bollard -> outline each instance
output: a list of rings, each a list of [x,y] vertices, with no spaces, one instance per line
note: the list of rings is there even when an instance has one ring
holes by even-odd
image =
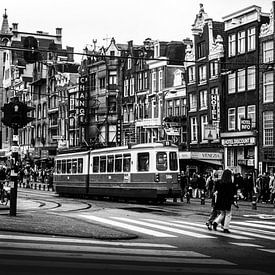
[[[35,183],[34,185],[34,189],[37,189],[37,184]]]
[[[201,192],[201,205],[205,205],[205,193],[203,189]]]
[[[257,197],[258,196],[254,195],[252,197],[252,208],[253,210],[257,210]]]
[[[44,183],[43,187],[43,191],[45,191],[46,187]]]
[[[41,184],[39,184],[38,187],[39,190],[41,190]]]

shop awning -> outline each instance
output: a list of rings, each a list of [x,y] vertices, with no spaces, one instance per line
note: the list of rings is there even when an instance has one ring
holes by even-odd
[[[197,160],[200,161],[207,163],[216,165],[221,166],[223,165],[221,160],[214,160],[202,159]]]

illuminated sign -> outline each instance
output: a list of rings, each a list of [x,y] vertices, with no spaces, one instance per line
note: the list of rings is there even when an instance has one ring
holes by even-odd
[[[78,113],[79,123],[82,124],[86,122],[86,118],[87,102],[87,96],[88,78],[86,77],[80,77],[79,80],[79,92]]]
[[[212,121],[219,121],[220,119],[220,106],[219,108],[220,102],[220,97],[217,89],[212,89],[210,95],[210,101],[211,113],[211,117]]]
[[[252,127],[251,126],[251,119],[246,119],[242,118],[241,121],[241,131],[250,131]]]
[[[227,146],[239,146],[250,145],[254,145],[256,144],[256,140],[255,137],[244,137],[242,138],[223,139],[222,141],[222,145]]]

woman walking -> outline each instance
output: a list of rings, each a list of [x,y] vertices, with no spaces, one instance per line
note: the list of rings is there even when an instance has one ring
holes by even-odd
[[[228,169],[227,169],[223,172],[221,180],[217,183],[216,191],[217,189],[217,193],[216,208],[221,211],[220,212],[219,216],[214,220],[213,225],[213,229],[216,230],[219,223],[221,223],[224,218],[224,222],[223,231],[225,233],[230,233],[229,229],[229,225],[232,217],[231,206],[234,202],[234,196],[236,193],[236,187],[233,182],[232,177],[232,172]]]

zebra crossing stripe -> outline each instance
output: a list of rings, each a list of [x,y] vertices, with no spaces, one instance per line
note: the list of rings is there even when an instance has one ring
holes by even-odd
[[[181,221],[176,221],[174,222],[180,224],[175,226],[178,226],[193,230],[193,229],[199,231],[205,232],[206,230],[206,226],[202,224],[193,223],[189,222]],[[211,231],[211,233],[208,231],[210,235],[221,236],[226,237],[234,239],[250,240],[252,238],[241,236],[240,236],[237,234],[224,234],[223,232],[215,231]],[[197,227],[199,228],[194,228],[194,226]]]
[[[125,223],[114,221],[110,219],[101,218],[96,216],[88,215],[79,215],[80,217],[94,221],[102,223],[123,228],[137,232],[145,234],[150,235],[157,237],[175,237],[177,236],[173,235],[152,230],[136,226],[130,225]]]
[[[251,220],[246,221],[249,223],[253,223],[267,225],[275,226],[275,222],[267,221],[262,221],[252,220],[254,221]]]
[[[140,247],[161,248],[178,248],[175,246],[167,244],[147,243],[125,242],[102,241],[98,240],[90,240],[84,239],[78,238],[80,239],[67,238],[51,237],[39,236],[41,237],[33,236],[11,235],[0,235],[0,240],[25,241],[27,242],[40,241],[41,243],[46,242],[52,242],[57,243],[59,242],[71,244],[93,244],[100,245],[117,246],[121,246],[125,247],[129,246]]]
[[[244,247],[254,247],[259,248],[263,247],[263,246],[255,244],[247,243],[236,243],[230,242],[230,244],[231,244]]]
[[[179,229],[175,228],[167,227],[169,226],[158,225],[146,222],[134,220],[128,219],[129,218],[114,217],[114,219],[122,221],[136,224],[144,226],[156,228],[158,229],[167,231],[180,234],[189,236],[193,237],[202,238],[216,238],[216,237],[204,234],[197,233],[189,231]],[[171,224],[172,223],[168,224],[171,225]]]
[[[271,226],[265,225],[254,223],[253,224],[250,222],[245,222],[235,221],[231,221],[231,224],[242,225],[249,226],[247,227],[263,228],[264,226],[264,229],[268,229],[275,230],[275,226]]]
[[[258,250],[271,253],[275,253],[275,249],[260,249]]]

